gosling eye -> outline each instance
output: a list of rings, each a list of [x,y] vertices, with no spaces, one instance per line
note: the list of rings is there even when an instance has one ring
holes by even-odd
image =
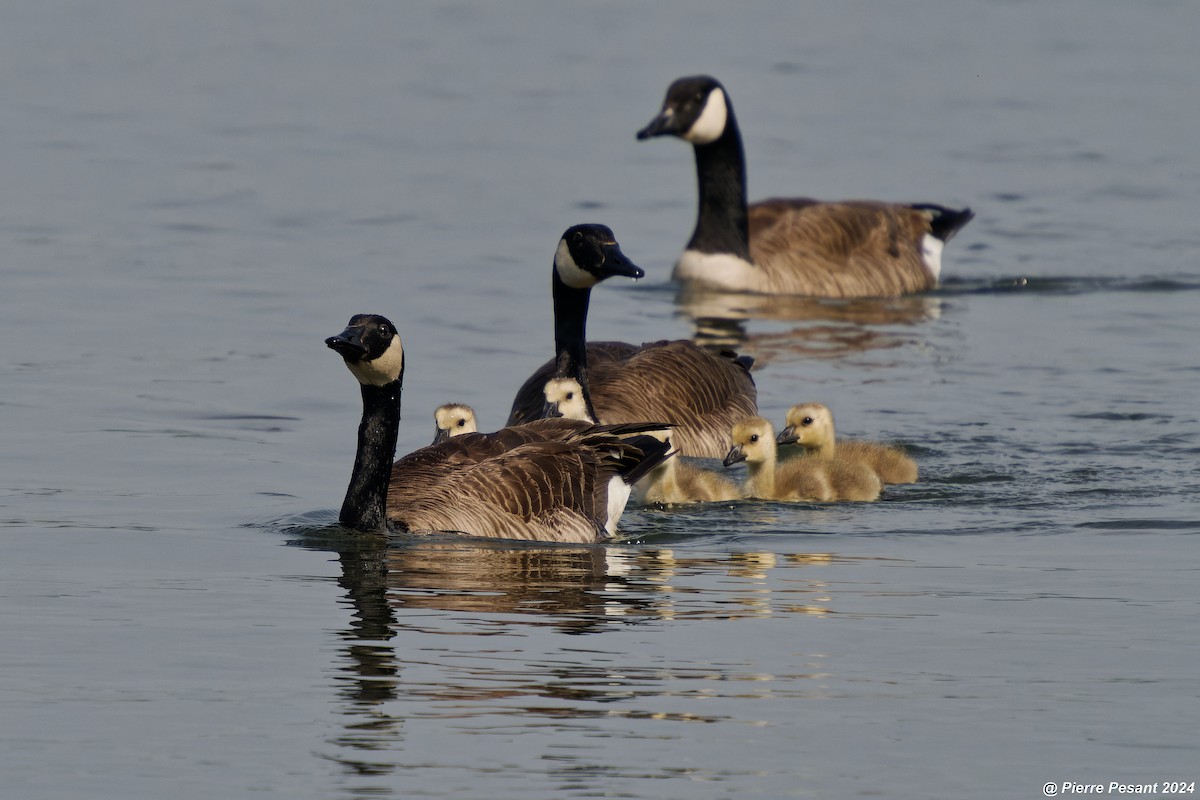
[[[574,392],[569,392],[565,395],[567,400],[572,400],[574,396]]]
[[[806,416],[802,421],[802,426],[808,426],[812,425],[814,421],[812,417]]]
[[[457,422],[457,426],[461,428],[461,427],[465,427],[465,419],[461,419]]]
[[[751,436],[749,441],[752,443],[756,443],[759,439],[759,437],[757,434]]]

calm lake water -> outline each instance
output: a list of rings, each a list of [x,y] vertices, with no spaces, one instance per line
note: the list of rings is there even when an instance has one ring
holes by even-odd
[[[1046,784],[1200,780],[1200,457],[1200,156],[1196,147],[1199,6],[1193,2],[725,3],[486,4],[53,2],[10,6],[0,26],[0,239],[3,243],[0,504],[0,777],[10,798],[839,798],[1035,798]],[[552,351],[548,269],[558,235],[582,221],[607,223],[649,278],[596,291],[590,334],[633,341],[692,336],[731,342],[756,357],[761,410],[778,423],[793,402],[821,400],[836,410],[841,433],[904,442],[920,461],[924,477],[870,505],[751,504],[628,513],[622,542],[583,549],[443,539],[376,541],[336,534],[335,520],[352,460],[360,398],[350,375],[321,341],[360,311],[396,320],[409,353],[400,450],[427,443],[438,403],[471,402],[487,429],[501,425],[516,387]],[[871,197],[973,206],[979,216],[946,248],[944,287],[921,298],[842,304],[678,295],[666,277],[694,221],[694,171],[689,148],[676,141],[635,142],[673,77],[704,71],[726,82],[746,138],[752,196]]]

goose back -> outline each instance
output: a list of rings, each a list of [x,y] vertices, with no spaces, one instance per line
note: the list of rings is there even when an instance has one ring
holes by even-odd
[[[757,413],[756,388],[749,369],[751,360],[728,351],[714,353],[685,340],[651,342],[639,346],[618,342],[597,342],[587,344],[587,372],[591,397],[601,424],[631,423],[656,420],[673,425],[672,442],[686,456],[720,458],[729,450],[729,428],[739,419]],[[544,384],[557,373],[553,359],[540,366],[517,392],[508,424],[516,424],[542,416],[545,407]]]
[[[925,291],[936,286],[940,269],[940,243],[932,234],[933,212],[904,205],[867,201],[823,203],[814,200],[773,198],[750,206],[750,253],[754,265],[753,284],[744,288],[764,292],[838,298],[891,297]]]
[[[611,495],[614,480],[629,486],[665,457],[666,445],[647,435],[621,439],[621,434],[638,433],[650,426],[598,426],[566,420],[550,420],[532,425],[503,429],[492,434],[474,433],[453,437],[438,445],[425,447],[396,461],[388,491],[388,518],[394,525],[408,532],[455,531],[485,537],[580,543],[593,542],[616,531]]]

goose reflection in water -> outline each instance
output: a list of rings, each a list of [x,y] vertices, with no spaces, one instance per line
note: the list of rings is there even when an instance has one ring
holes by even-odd
[[[336,552],[342,571],[338,581],[350,612],[330,673],[342,702],[340,731],[328,740],[333,751],[324,755],[361,780],[400,772],[409,728],[419,719],[521,717],[535,720],[644,719],[714,722],[700,708],[665,712],[647,710],[657,697],[680,695],[680,686],[761,682],[764,676],[740,672],[739,665],[676,665],[666,672],[658,659],[642,665],[597,654],[608,650],[560,644],[547,650],[522,644],[541,629],[553,636],[598,634],[671,619],[731,621],[781,614],[828,614],[829,586],[819,571],[798,581],[796,569],[828,566],[839,560],[827,554],[781,554],[751,550],[691,555],[645,545],[573,547],[445,540],[398,543],[383,537],[312,538],[296,541],[295,545]],[[771,575],[776,570],[789,570],[788,577]]]
[[[912,341],[914,335],[906,329],[940,317],[943,299],[935,296],[918,295],[895,298],[841,300],[789,296],[718,292],[686,283],[678,289],[675,299],[679,314],[692,320],[694,342],[710,349],[734,348],[754,358],[757,367],[774,362],[786,362],[806,358],[836,357],[859,352],[902,347]],[[770,323],[797,323],[783,330],[749,331],[750,323],[755,321]]]

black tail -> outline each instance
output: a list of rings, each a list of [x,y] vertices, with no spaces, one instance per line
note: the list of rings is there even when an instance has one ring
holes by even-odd
[[[669,441],[662,441],[654,437],[639,435],[622,440],[624,444],[631,445],[641,451],[641,458],[625,457],[621,472],[622,481],[631,486],[666,459],[670,455],[671,447]]]
[[[948,242],[956,233],[974,218],[975,214],[970,208],[956,210],[933,204],[912,204],[911,207],[917,210],[925,211],[931,214],[931,232],[934,237],[944,242]]]

